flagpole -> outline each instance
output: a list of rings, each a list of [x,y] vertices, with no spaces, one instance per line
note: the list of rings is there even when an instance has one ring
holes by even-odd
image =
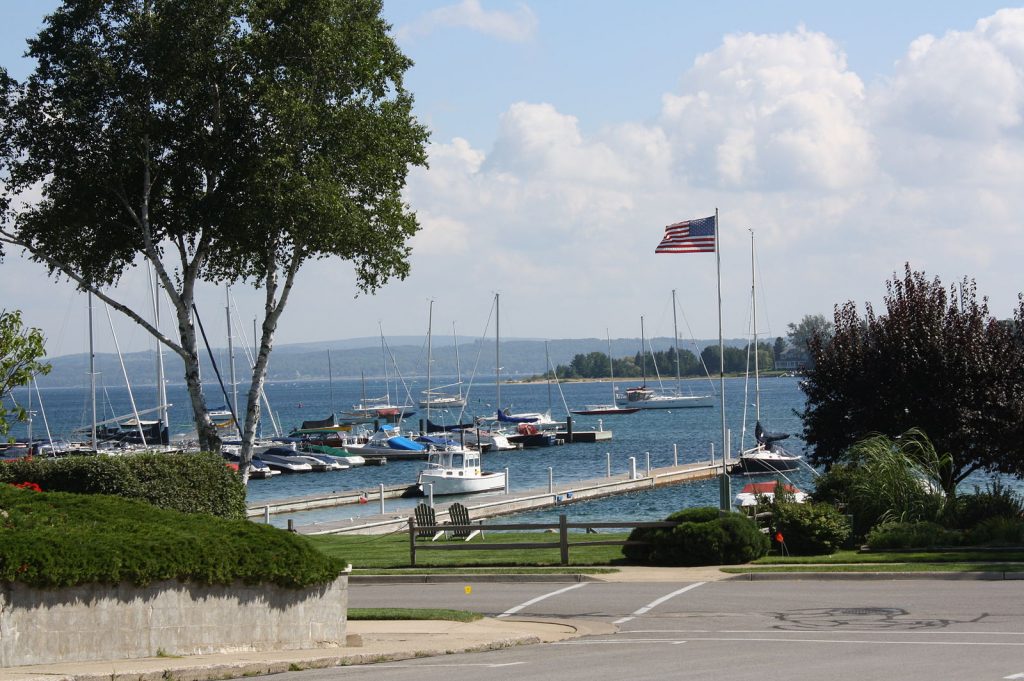
[[[715,246],[717,273],[719,341],[720,365],[720,401],[722,436],[722,472],[719,477],[720,505],[720,514],[730,510],[731,492],[727,464],[729,454],[725,411],[724,356],[724,346],[722,316],[721,269],[719,226],[719,211],[716,206],[715,219]]]

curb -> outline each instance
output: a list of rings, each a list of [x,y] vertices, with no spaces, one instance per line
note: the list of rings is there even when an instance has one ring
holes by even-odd
[[[454,583],[463,583],[469,581],[480,583],[518,582],[523,583],[571,583],[600,581],[600,575],[594,575],[573,573],[559,574],[471,574],[429,574],[389,575],[349,575],[349,584],[362,584],[367,585]]]
[[[753,572],[737,574],[727,577],[722,581],[791,581],[806,580],[829,581],[923,580],[954,581],[1005,581],[1024,580],[1024,572]]]

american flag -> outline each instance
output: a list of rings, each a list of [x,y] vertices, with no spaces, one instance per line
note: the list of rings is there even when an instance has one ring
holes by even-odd
[[[675,223],[665,227],[665,235],[656,249],[655,253],[682,253],[715,252],[715,215],[704,218]]]

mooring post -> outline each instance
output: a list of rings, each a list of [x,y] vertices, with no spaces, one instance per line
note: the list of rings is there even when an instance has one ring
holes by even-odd
[[[674,467],[678,467],[679,463],[678,460],[678,445],[674,443],[673,447],[674,455]]]
[[[383,483],[380,483],[379,487],[380,499],[380,512],[382,515],[385,514],[385,503],[384,501],[385,487]]]
[[[560,514],[559,519],[559,537],[561,560],[562,565],[569,565],[569,550],[567,524],[567,516],[564,514]]]
[[[504,492],[507,496],[510,492],[510,476],[508,466],[503,470],[505,470],[505,481]]]
[[[573,434],[573,420],[572,416],[566,416],[566,442],[572,443],[574,441]]]
[[[433,494],[434,490],[434,483],[428,483],[429,507],[434,509],[434,498]]]
[[[611,453],[607,451],[606,456],[606,477],[610,478],[612,477],[611,466]]]
[[[549,477],[549,493],[554,493],[553,476],[553,467],[548,467]]]
[[[651,458],[649,450],[648,452],[645,452],[646,460],[646,476],[649,477],[651,476]]]
[[[264,506],[264,514],[263,512],[264,519],[264,523],[266,524],[270,524],[270,507],[271,506],[268,505]]]
[[[294,524],[294,519],[289,518],[287,521],[287,531],[292,533],[296,532]]]
[[[408,520],[409,532],[410,559],[411,567],[415,567],[416,563],[416,557],[415,534],[416,536],[415,520],[415,516],[410,516]]]
[[[636,469],[636,457],[629,457],[629,479],[633,480],[637,480]]]

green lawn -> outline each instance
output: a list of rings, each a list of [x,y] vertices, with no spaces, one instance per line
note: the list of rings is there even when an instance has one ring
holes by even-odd
[[[416,569],[445,567],[474,568],[489,568],[487,572],[495,572],[494,568],[514,568],[519,573],[525,568],[544,568],[546,572],[558,571],[581,572],[580,566],[597,567],[623,564],[625,560],[619,546],[570,546],[569,556],[571,568],[561,568],[559,548],[544,549],[417,550]],[[354,572],[411,569],[408,533],[377,536],[359,535],[318,535],[310,538],[319,549],[331,556],[345,557],[353,566]],[[550,533],[515,533],[489,532],[484,540],[477,537],[467,544],[461,540],[420,540],[417,544],[418,548],[443,545],[513,544],[557,542],[557,535]],[[570,543],[600,540],[625,540],[629,533],[602,533],[598,535],[574,533],[570,535]]]
[[[935,552],[922,551],[916,552],[889,552],[875,551],[863,553],[855,550],[842,550],[830,555],[822,556],[787,556],[769,555],[754,561],[754,565],[792,566],[796,565],[875,564],[918,563],[1004,563],[1024,562],[1024,551],[1004,551],[996,552],[963,550]]]

